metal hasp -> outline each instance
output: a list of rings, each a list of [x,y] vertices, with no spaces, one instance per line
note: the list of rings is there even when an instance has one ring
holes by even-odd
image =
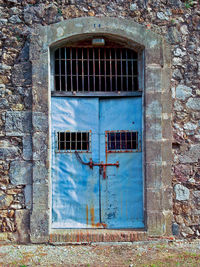
[[[91,157],[89,162],[83,162],[80,156],[76,150],[75,153],[75,154],[77,158],[82,164],[87,165],[92,169],[93,169],[93,166],[99,166],[100,168],[100,173],[101,175],[101,170],[103,167],[103,178],[106,179],[106,166],[116,166],[117,168],[119,167],[119,163],[118,161],[115,163],[102,163],[104,162],[97,163],[93,162],[92,158]]]

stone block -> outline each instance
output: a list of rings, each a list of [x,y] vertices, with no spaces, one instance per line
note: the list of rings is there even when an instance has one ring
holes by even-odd
[[[16,147],[12,146],[14,147],[0,147],[0,159],[3,160],[10,160],[15,159],[19,157],[19,149],[20,148]]]
[[[32,139],[31,135],[27,135],[23,137],[23,159],[26,160],[31,160],[32,158]]]
[[[146,163],[153,163],[160,162],[162,161],[161,146],[161,142],[155,141],[149,141],[147,140],[145,145],[146,151]]]
[[[12,163],[11,161],[9,174],[11,182],[11,183],[17,185],[23,185],[32,184],[32,163],[31,163],[24,161],[13,161]]]
[[[162,190],[151,189],[147,189],[146,193],[147,205],[147,210],[153,212],[163,211],[162,210]]]
[[[28,61],[24,62],[22,62],[18,64],[14,65],[12,73],[12,81],[15,86],[18,86],[31,85],[32,78],[31,77],[31,63]]]
[[[145,76],[146,84],[146,91],[149,92],[155,93],[156,92],[162,92],[162,83],[161,68],[159,67],[155,67],[147,66],[146,71],[146,78]]]
[[[189,98],[187,102],[186,103],[186,107],[193,110],[200,111],[200,98],[196,97],[197,98]]]
[[[182,39],[181,34],[176,27],[169,27],[168,30],[168,39],[171,44],[178,44],[182,42]]]
[[[162,112],[164,113],[171,114],[172,112],[172,99],[171,92],[163,92],[161,97],[162,105]]]
[[[192,96],[192,88],[189,87],[181,84],[177,86],[176,89],[176,97],[177,99],[185,101],[185,100],[191,96]]]
[[[146,94],[145,105],[145,113],[146,117],[150,117],[151,119],[155,119],[163,117],[162,116],[162,108],[161,97],[161,93],[158,92],[158,93],[151,94],[153,93],[148,93]]]
[[[7,137],[8,136],[23,136],[31,132],[32,128],[32,119],[31,112],[27,111],[7,111],[6,114],[5,129]]]
[[[36,207],[40,208],[47,209],[49,208],[49,187],[48,185],[40,184],[33,184],[33,204],[36,209]]]
[[[45,164],[44,162],[40,161],[35,161],[33,167],[33,182],[36,183],[43,184],[47,184],[48,182],[48,168]]]
[[[8,208],[11,204],[13,200],[13,196],[12,195],[8,195],[1,191],[0,192],[0,209],[8,209]]]
[[[40,61],[34,61],[33,64],[34,64],[33,67],[32,72],[33,70],[33,76],[32,97],[33,95],[32,104],[32,108],[33,112],[39,112],[48,114],[49,102],[48,83],[48,60],[46,63],[46,58],[48,58],[48,56],[42,60],[42,58],[40,58]],[[42,66],[41,64],[42,62]]]
[[[198,161],[200,158],[200,152],[199,154],[200,148],[200,144],[193,144],[195,145],[190,145],[192,146],[188,149],[190,150],[185,151],[185,153],[183,153],[183,154],[179,156],[179,159],[181,163],[193,163],[198,162]]]
[[[171,210],[169,211],[163,211],[164,218],[165,224],[164,229],[165,227],[165,233],[163,233],[167,236],[171,236],[172,234],[172,228],[173,214]]]
[[[165,232],[165,219],[162,213],[163,212],[148,212],[147,217],[147,231],[149,236],[162,236]]]
[[[16,210],[15,213],[15,219],[17,234],[18,234],[17,241],[20,243],[29,243],[30,241],[30,214],[29,210]]]
[[[33,160],[43,160],[47,158],[48,156],[48,148],[47,139],[47,135],[46,133],[38,132],[40,133],[35,133],[33,136]]]
[[[162,131],[161,122],[161,118],[152,119],[150,118],[146,118],[146,139],[151,140],[157,140],[161,141],[162,139]]]
[[[166,140],[162,142],[162,161],[169,163],[172,162],[172,141],[170,140]]]
[[[39,209],[39,208],[32,212],[31,217],[31,222],[30,227],[31,233],[30,238],[32,243],[45,243],[49,241],[49,210]]]
[[[34,131],[38,131],[47,132],[48,130],[48,118],[47,114],[39,112],[33,112],[32,120],[33,124],[33,129]]]
[[[172,140],[172,131],[171,118],[169,114],[164,113],[163,115],[162,124],[162,136],[165,140],[166,139]]]
[[[163,55],[162,53],[163,59],[164,67],[169,67],[169,71],[170,70],[171,64],[171,47],[169,43],[163,38],[162,43],[162,49]]]
[[[147,163],[146,166],[146,187],[148,188],[157,189],[157,190],[161,188],[162,186],[162,164],[160,163]]]
[[[165,92],[169,93],[171,88],[171,82],[170,84],[172,73],[171,68],[169,67],[164,67],[162,70],[161,77],[162,75],[162,90],[163,94]]]
[[[9,104],[8,100],[4,98],[0,98],[0,110],[7,109],[9,108]]]
[[[172,210],[173,196],[173,190],[171,186],[168,187],[163,189],[161,194],[162,204],[162,209],[165,210]]]
[[[32,206],[32,185],[26,185],[24,189],[25,202],[25,206],[27,210],[31,210]]]
[[[146,49],[146,51],[145,56],[146,54],[145,60],[147,63],[148,64],[157,64],[163,66],[164,62],[163,64],[162,48],[161,41],[159,40],[153,39],[155,40],[149,40],[149,43],[147,40],[148,46]]]
[[[163,165],[162,166],[162,178],[163,186],[167,187],[171,186],[172,182],[171,167],[171,163],[169,164],[170,163]]]
[[[189,200],[190,194],[190,193],[189,189],[184,186],[180,184],[176,184],[174,187],[174,191],[176,196],[176,200],[182,201]]]

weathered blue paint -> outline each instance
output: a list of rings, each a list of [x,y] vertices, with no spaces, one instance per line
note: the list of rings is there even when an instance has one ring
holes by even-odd
[[[99,171],[98,167],[94,167],[93,170],[77,161],[74,152],[68,153],[56,153],[56,132],[61,131],[91,131],[91,153],[81,153],[81,156],[84,161],[89,161],[90,157],[95,161],[99,162],[99,103],[97,98],[89,99],[85,98],[80,99],[76,98],[58,98],[54,97],[52,100],[51,120],[52,136],[52,228],[82,228],[95,227],[95,223],[99,222]]]
[[[130,98],[112,99],[100,100],[100,161],[111,163],[119,162],[119,168],[108,166],[106,171],[107,177],[106,179],[100,178],[101,188],[101,221],[106,224],[108,228],[144,228],[143,215],[143,189],[142,166],[142,121],[141,98]],[[117,131],[120,130],[138,131],[139,135],[139,152],[109,153],[108,152],[106,157],[105,142],[105,131]]]
[[[94,98],[52,97],[52,109],[51,113],[52,133],[52,228],[98,228],[103,226],[109,228],[140,228],[144,227],[143,218],[143,192],[141,139],[142,125],[141,98],[102,99]],[[115,163],[119,161],[120,166],[107,166],[106,171],[107,178],[103,180],[103,175],[99,173],[99,166],[94,166],[93,169],[86,165],[81,164],[77,159],[74,152],[68,153],[56,153],[56,133],[59,131],[91,131],[91,151],[88,153],[84,152],[79,154],[84,162],[89,162],[91,157],[94,162]],[[139,152],[119,153],[106,153],[105,144],[105,131],[111,131],[126,130],[139,132],[140,142]]]

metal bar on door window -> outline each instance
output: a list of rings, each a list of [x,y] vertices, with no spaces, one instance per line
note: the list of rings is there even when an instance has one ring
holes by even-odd
[[[111,48],[110,51],[110,91],[112,91],[112,61]]]
[[[134,85],[134,64],[133,55],[133,51],[131,51],[132,58],[131,59],[132,75],[132,86],[131,91],[134,91],[135,90]]]
[[[114,51],[115,51],[115,88],[116,86],[115,90],[118,91],[117,80],[117,58],[116,47]]]
[[[87,57],[88,71],[88,93],[90,90],[90,69],[89,64],[90,66],[89,53],[89,48],[87,48]]]
[[[98,54],[99,68],[99,91],[101,91],[101,66],[100,53],[100,47],[98,50]]]
[[[127,49],[125,55],[126,53],[126,91],[128,91],[128,62]]]
[[[94,86],[93,91],[97,91],[95,89],[95,51],[93,47],[93,88]]]
[[[120,59],[121,73],[121,91],[125,91],[123,89],[123,70],[122,66],[123,68],[122,63],[122,49],[120,49]]]
[[[71,131],[70,133],[70,141],[69,139],[70,143],[70,153],[72,148],[72,146],[71,148],[72,140]]]
[[[78,80],[78,48],[76,48],[76,77],[77,89],[77,93],[79,91]]]
[[[82,54],[81,58],[82,70],[82,90],[84,93],[84,68],[83,55],[83,47],[82,50]]]
[[[65,60],[65,91],[67,91],[67,53],[66,48],[64,48]]]
[[[70,76],[71,80],[71,91],[73,91],[73,81],[72,74],[73,76],[72,67],[72,48],[70,48],[70,69],[71,73],[70,71],[71,76],[70,74],[71,78]]]
[[[104,47],[104,72],[105,86],[105,91],[107,91],[107,82],[106,79],[107,81],[106,67],[106,50]]]
[[[75,132],[75,150],[77,150],[77,132]]]
[[[62,79],[61,72],[61,48],[59,48],[59,87],[60,91],[59,89],[60,92],[62,88],[61,77]]]

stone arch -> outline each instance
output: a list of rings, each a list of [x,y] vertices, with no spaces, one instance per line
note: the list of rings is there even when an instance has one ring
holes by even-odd
[[[171,126],[170,71],[170,50],[169,46],[162,37],[142,26],[128,19],[84,17],[60,22],[49,26],[41,27],[37,28],[32,35],[30,49],[30,59],[32,63],[32,92],[33,102],[32,106],[33,140],[33,201],[30,230],[31,232],[31,241],[35,243],[47,242],[51,241],[52,232],[51,229],[50,217],[51,199],[50,194],[51,190],[50,167],[50,150],[51,146],[49,130],[50,122],[51,74],[50,70],[51,66],[51,49],[73,39],[82,38],[86,35],[106,35],[112,38],[117,37],[121,42],[125,42],[137,51],[141,51],[144,59],[143,71],[144,73],[144,88],[143,92],[144,102],[144,140],[145,198],[147,199],[145,207],[146,221],[146,229],[142,232],[143,236],[153,235],[158,236],[171,234],[172,206],[172,201],[171,178],[170,173],[172,156],[171,147]]]

